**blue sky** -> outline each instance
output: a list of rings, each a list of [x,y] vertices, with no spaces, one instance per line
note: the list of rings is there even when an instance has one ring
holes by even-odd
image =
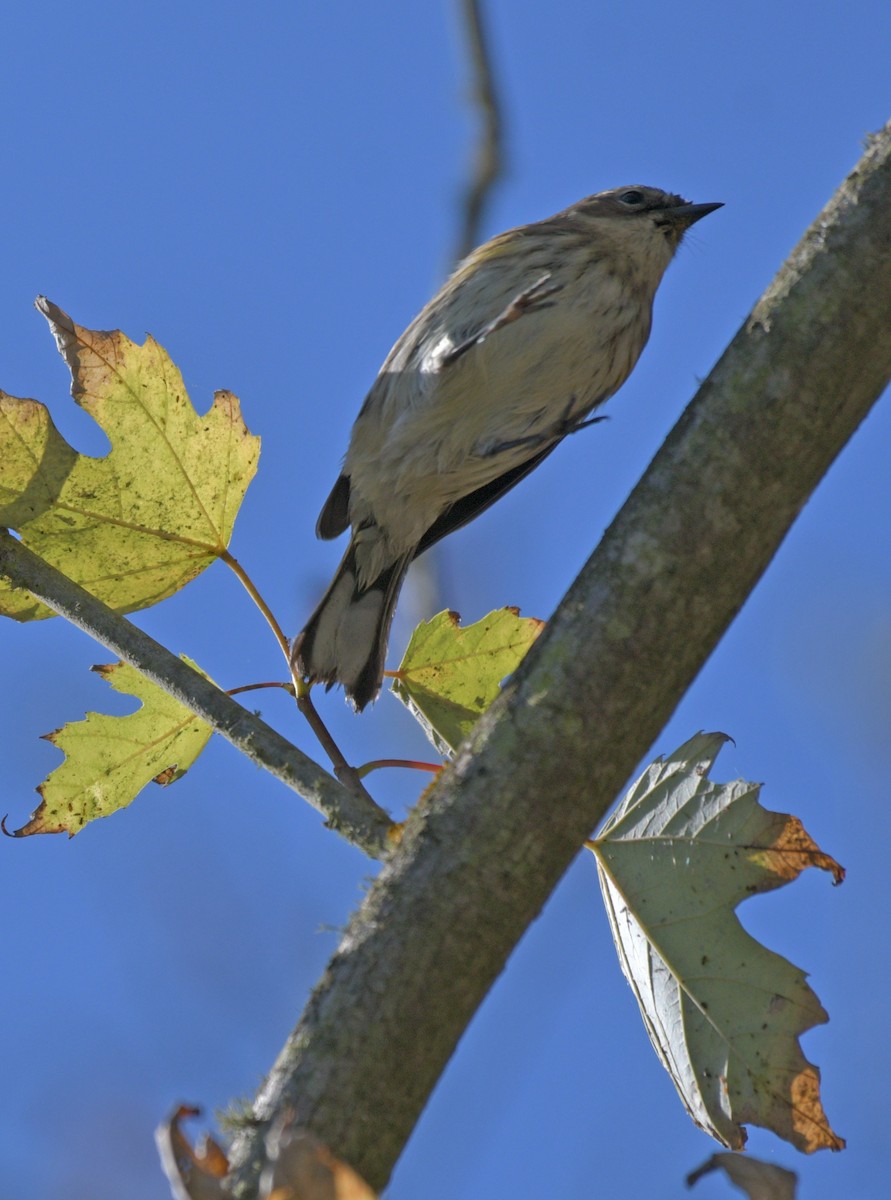
[[[387,350],[448,269],[474,128],[454,4],[121,4],[47,2],[1,16],[4,161],[0,387],[48,402],[59,427],[80,451],[103,453],[105,439],[69,399],[67,374],[32,299],[43,292],[86,326],[154,334],[181,367],[196,408],[207,409],[214,388],[233,389],[264,449],[232,543],[287,629],[296,631],[336,564],[339,549],[313,539],[314,520],[338,469],[352,419]],[[693,393],[801,233],[858,158],[863,137],[888,119],[891,10],[885,3],[603,4],[493,0],[488,24],[505,100],[509,169],[491,204],[485,234],[545,216],[590,192],[640,181],[727,206],[695,228],[661,286],[651,341],[633,378],[609,405],[610,421],[569,442],[494,510],[444,544],[437,561],[441,603],[472,621],[504,603],[546,618]],[[215,741],[191,776],[76,837],[1,843],[4,1065],[0,1080],[0,1187],[9,1196],[157,1200],[168,1194],[155,1160],[153,1126],[181,1098],[218,1108],[258,1086],[375,869],[292,795]],[[805,1053],[822,1067],[826,1110],[850,1149],[807,1159],[753,1128],[749,1149],[802,1174],[801,1200],[881,1194],[888,1174],[882,1085],[891,1064],[884,1032],[889,982],[887,745],[891,700],[891,562],[887,550],[891,424],[886,397],[861,428],[803,512],[770,569],[653,749],[668,752],[701,727],[732,734],[714,774],[763,780],[766,806],[798,814],[821,845],[849,868],[843,889],[818,876],[743,906],[746,927],[807,970],[832,1022],[805,1037]],[[394,1175],[392,1197],[684,1195],[683,1177],[716,1147],[689,1123],[650,1047],[611,948],[591,860],[574,865],[467,1032]],[[87,667],[109,655],[56,620],[29,627],[0,625],[4,767],[0,809],[22,825],[59,753],[37,736],[93,710],[126,709]],[[220,565],[138,622],[175,651],[188,653],[225,686],[281,676],[276,647],[235,580]],[[320,707],[351,759],[426,754],[426,743],[391,696],[357,719],[334,693]],[[419,780],[378,774],[374,794],[399,816]],[[268,695],[262,714],[314,754],[284,696]],[[398,654],[420,606],[409,588],[393,631]],[[730,1186],[709,1176],[694,1195],[724,1197]]]

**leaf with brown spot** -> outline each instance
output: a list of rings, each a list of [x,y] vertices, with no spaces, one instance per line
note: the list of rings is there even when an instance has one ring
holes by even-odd
[[[810,865],[828,871],[841,883],[842,868],[816,846],[795,817],[764,810],[758,801],[760,786],[740,780],[727,784],[712,783],[707,777],[726,736],[700,734],[644,771],[591,847],[596,855],[603,894],[623,970],[636,995],[649,1036],[694,1121],[723,1144],[738,1150],[745,1144],[745,1122],[768,1128],[806,1152],[845,1146],[829,1125],[819,1098],[820,1072],[801,1054],[799,1035],[829,1019],[801,971],[757,942],[742,928],[734,908],[747,897],[782,886]]]
[[[65,754],[65,759],[40,786],[41,804],[15,836],[65,832],[72,836],[90,822],[126,807],[146,785],[154,780],[168,784],[181,777],[202,752],[212,733],[212,728],[134,668],[123,663],[93,667],[117,691],[142,700],[138,710],[122,717],[90,712],[83,721],[71,722],[45,737]]]
[[[0,391],[0,526],[15,530],[29,548],[120,613],[145,608],[171,595],[200,573],[227,548],[238,509],[256,469],[260,443],[244,426],[236,396],[218,391],[209,412],[199,416],[189,400],[179,371],[151,336],[139,347],[120,332],[91,331],[79,326],[49,300],[37,301],[72,373],[72,396],[108,435],[112,450],[101,459],[78,454],[57,431],[47,408],[36,400],[16,398]],[[53,615],[28,593],[0,579],[0,614],[24,621]]]
[[[440,753],[448,757],[465,738],[479,717],[495,699],[505,678],[514,672],[543,628],[544,622],[533,618],[521,618],[517,608],[504,608],[490,613],[476,623],[462,628],[457,614],[445,610],[415,628],[391,688],[414,715]]]

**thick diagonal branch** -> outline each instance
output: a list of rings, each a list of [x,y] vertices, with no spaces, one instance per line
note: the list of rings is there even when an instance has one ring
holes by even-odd
[[[386,1180],[440,1074],[477,1007],[591,830],[653,742],[764,571],[809,496],[891,378],[891,133],[888,126],[807,233],[678,423],[521,668],[432,793],[411,817],[403,840],[356,915],[257,1100],[261,1123],[290,1106],[314,1133],[379,1188]],[[244,1137],[236,1149],[234,1190],[251,1195],[262,1153],[259,1136]]]

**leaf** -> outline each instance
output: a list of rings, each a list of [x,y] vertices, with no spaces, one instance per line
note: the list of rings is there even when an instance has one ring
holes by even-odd
[[[465,738],[479,717],[498,695],[502,681],[515,670],[544,626],[542,621],[532,618],[521,618],[517,608],[504,608],[493,612],[472,625],[462,628],[457,613],[442,612],[417,627],[412,636],[391,689],[414,715],[440,753],[448,757]]]
[[[151,336],[139,347],[121,333],[84,330],[43,297],[38,302],[72,375],[72,396],[108,435],[112,450],[102,459],[78,454],[58,432],[46,407],[36,400],[13,398],[0,390],[0,526],[15,529],[25,544],[118,612],[128,612],[157,603],[188,583],[226,549],[238,509],[258,464],[259,440],[247,431],[234,395],[218,391],[209,412],[199,417],[188,398],[179,371]],[[25,591],[0,580],[0,613],[24,621],[53,615]]]
[[[690,1188],[703,1176],[716,1170],[723,1170],[729,1180],[745,1193],[749,1200],[795,1200],[797,1189],[797,1177],[795,1173],[753,1157],[734,1153],[716,1153],[701,1166],[687,1176],[686,1183]]]
[[[261,1180],[259,1194],[262,1200],[375,1200],[376,1194],[362,1178],[346,1163],[338,1158],[321,1142],[298,1124],[295,1115],[287,1112],[271,1128],[266,1139],[268,1163]]]
[[[726,736],[698,734],[666,760],[659,759],[643,773],[591,847],[596,854],[602,890],[623,971],[637,997],[651,1041],[695,1123],[729,1148],[740,1149],[745,1141],[744,1121],[768,1128],[804,1151],[845,1146],[830,1128],[819,1099],[819,1071],[804,1058],[797,1037],[829,1019],[800,970],[756,942],[742,927],[733,909],[744,899],[793,880],[807,865],[829,870],[840,883],[844,871],[815,845],[795,817],[766,811],[758,804],[759,785],[741,781],[715,785],[706,778]]]
[[[262,1172],[257,1193],[259,1200],[375,1200],[376,1194],[348,1164],[339,1159],[322,1143],[299,1125],[293,1112],[287,1111],[269,1127],[265,1138],[266,1164]],[[180,1126],[184,1118],[200,1115],[198,1107],[181,1105],[156,1129],[155,1138],[163,1168],[175,1200],[224,1200],[233,1193],[226,1185],[229,1165],[221,1148],[208,1136],[194,1149]]]
[[[134,668],[121,662],[93,667],[116,691],[139,698],[143,702],[136,712],[122,717],[89,712],[84,721],[69,723],[45,737],[65,753],[66,759],[37,789],[43,800],[26,825],[16,832],[16,836],[65,832],[72,836],[90,822],[127,806],[148,783],[157,780],[166,785],[181,777],[192,766],[211,736],[212,728]]]
[[[193,1147],[180,1126],[183,1119],[200,1115],[201,1111],[197,1106],[181,1105],[156,1129],[155,1138],[163,1170],[171,1187],[174,1200],[225,1200],[229,1193],[224,1190],[222,1182],[228,1172],[228,1163],[225,1153],[215,1141],[207,1135],[198,1147]]]

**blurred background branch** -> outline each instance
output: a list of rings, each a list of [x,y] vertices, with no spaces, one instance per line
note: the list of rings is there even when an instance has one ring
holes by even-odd
[[[458,215],[458,233],[448,266],[449,272],[484,239],[484,218],[494,187],[504,174],[504,124],[503,109],[481,0],[457,0],[470,77],[468,95],[477,125],[477,137],[470,157],[469,176],[463,189]],[[436,547],[412,563],[410,578],[411,627],[444,607],[441,574],[442,557],[440,548]]]
[[[484,217],[493,189],[504,173],[504,121],[500,94],[480,0],[460,0],[459,5],[471,75],[470,96],[478,126],[477,140],[472,158],[470,177],[465,187],[460,215],[460,230],[452,260],[453,264],[461,260],[481,241]]]

